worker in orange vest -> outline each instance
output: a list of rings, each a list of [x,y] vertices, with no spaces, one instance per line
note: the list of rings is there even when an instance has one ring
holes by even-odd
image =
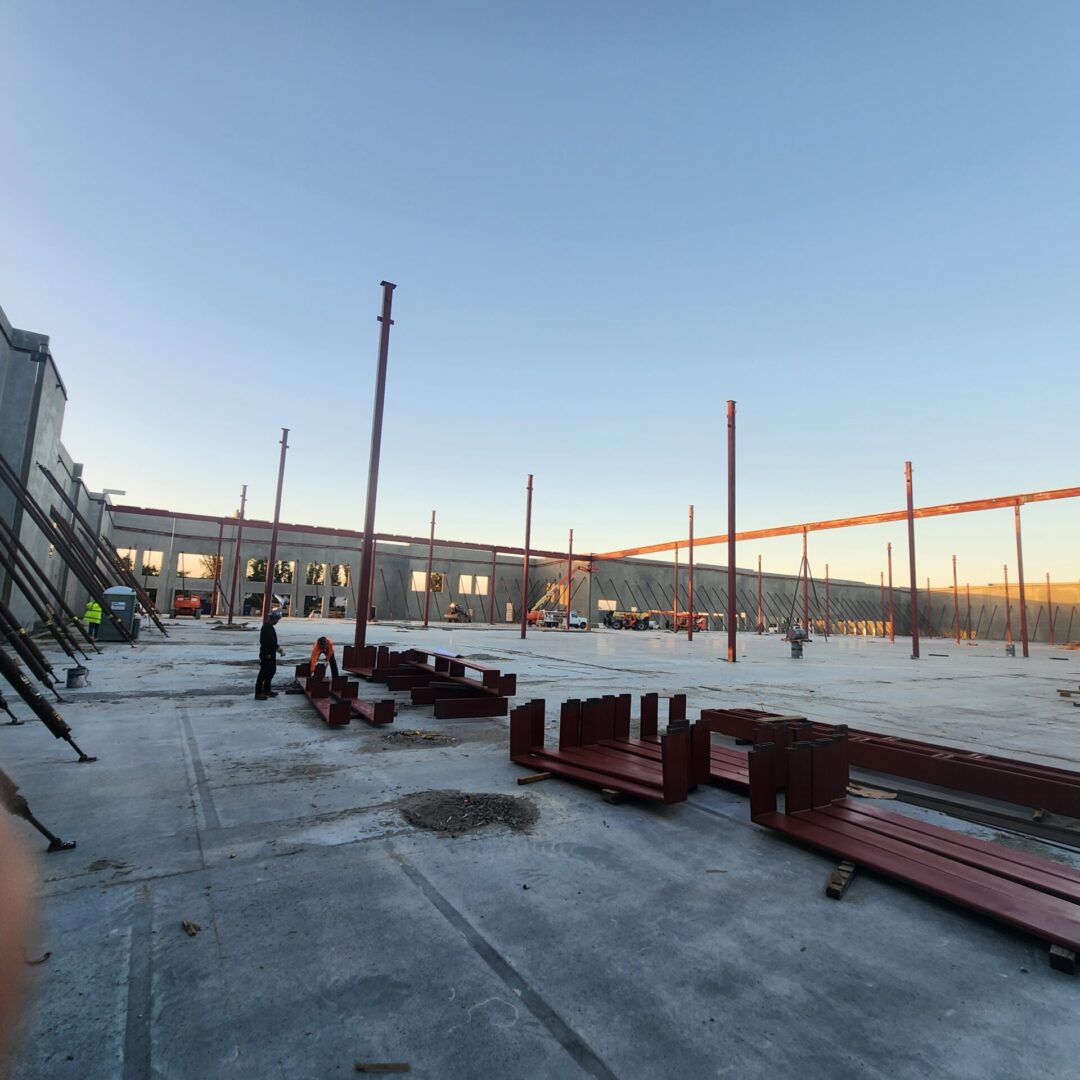
[[[339,672],[334,651],[334,642],[326,636],[320,636],[313,645],[312,650],[309,670],[313,675],[320,656],[325,655],[327,664],[333,678],[338,678]]]

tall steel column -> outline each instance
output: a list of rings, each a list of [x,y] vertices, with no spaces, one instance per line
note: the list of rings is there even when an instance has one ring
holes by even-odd
[[[216,617],[219,612],[219,596],[221,589],[222,547],[225,519],[221,518],[219,524],[219,532],[215,562],[215,571],[212,600],[212,615]]]
[[[672,630],[677,633],[678,590],[679,584],[679,548],[677,544],[674,550],[674,571],[673,604]]]
[[[1003,566],[1006,618],[1006,643],[1012,643],[1011,606],[1007,566],[1007,564]]]
[[[894,643],[895,639],[895,617],[893,585],[891,542],[888,542],[887,548],[888,590],[888,634],[890,643]]]
[[[803,612],[803,628],[808,631],[809,629],[809,604],[808,581],[807,532],[805,528],[802,533],[802,568]]]
[[[281,446],[274,512],[263,602],[263,623],[269,622],[273,596],[273,585],[275,572],[283,482],[289,429],[282,428]]]
[[[886,619],[885,596],[884,571],[880,571],[880,588],[881,624],[881,636],[884,637],[886,633]]]
[[[573,565],[573,528],[569,529],[568,545],[567,568],[566,622],[566,629],[570,630],[570,619]]]
[[[689,541],[688,548],[688,641],[692,641],[693,637],[694,605],[694,584],[693,580],[694,558],[693,544],[694,520],[694,508],[691,503],[688,510]]]
[[[728,447],[728,515],[727,618],[727,659],[730,664],[736,662],[736,608],[737,602],[736,589],[736,403],[733,399],[727,401]]]
[[[247,485],[242,486],[241,502],[239,510],[237,525],[237,533],[235,543],[234,563],[228,608],[228,625],[233,623],[235,599],[240,567],[240,553],[245,510]]]
[[[381,313],[378,317],[380,329],[372,426],[362,554],[360,571],[358,607],[354,642],[357,647],[365,646],[370,607],[371,570],[373,554],[378,478],[380,457],[390,328],[393,324],[391,314],[394,284],[383,280],[380,284],[383,290]]]
[[[436,518],[436,512],[433,508],[431,516],[425,589],[424,615],[423,622],[424,629],[429,627],[429,614],[434,541]]]
[[[830,585],[829,566],[827,562],[825,565],[825,620],[824,633],[826,642],[830,631]]]
[[[1052,605],[1050,576],[1048,572],[1046,574],[1046,601],[1048,617],[1048,644],[1053,647],[1055,643],[1054,636],[1054,614]]]
[[[761,635],[764,631],[762,601],[762,558],[759,553],[758,560],[757,591],[757,633]]]
[[[492,553],[491,572],[489,582],[489,621],[493,626],[495,623],[496,594],[497,554],[497,549],[493,548]]]
[[[967,623],[967,639],[970,643],[972,639],[971,603],[970,585],[969,582],[966,586]]]
[[[1015,515],[1015,525],[1018,568],[1018,583],[1022,653],[1025,658],[1029,657],[1029,642],[1026,609],[1026,601],[1021,532],[1020,504],[1018,500],[1014,507]]]
[[[907,503],[907,512],[911,611],[912,659],[919,659],[919,635],[916,558],[912,472],[912,464],[908,460],[905,464],[905,479]]]
[[[961,633],[958,590],[957,577],[957,559],[955,553],[952,557],[953,579],[954,619],[955,640],[958,645],[961,639]]]
[[[521,609],[521,621],[520,636],[524,640],[527,634],[529,583],[531,531],[532,502],[533,492],[533,474],[528,474],[524,553]]]

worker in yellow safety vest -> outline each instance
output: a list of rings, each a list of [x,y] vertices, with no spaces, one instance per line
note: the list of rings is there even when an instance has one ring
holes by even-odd
[[[98,630],[101,623],[103,614],[101,606],[95,600],[90,599],[87,604],[84,613],[84,621],[87,623],[88,633],[91,638],[96,639],[98,635]]]
[[[313,645],[310,662],[309,670],[313,675],[320,656],[325,655],[327,665],[330,669],[331,675],[334,679],[340,675],[334,651],[334,642],[326,636],[320,636]]]

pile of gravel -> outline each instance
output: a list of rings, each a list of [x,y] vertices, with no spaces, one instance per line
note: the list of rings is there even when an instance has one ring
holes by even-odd
[[[503,825],[517,832],[528,831],[535,823],[539,814],[531,799],[492,793],[475,793],[456,790],[433,790],[414,794],[401,799],[400,806],[403,816],[413,826],[435,832],[455,835],[493,825]]]

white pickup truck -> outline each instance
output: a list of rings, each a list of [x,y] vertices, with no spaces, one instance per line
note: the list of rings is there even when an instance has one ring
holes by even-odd
[[[541,625],[545,627],[566,627],[566,611],[544,611]],[[576,612],[570,611],[570,629],[587,629],[589,623],[585,617]]]

